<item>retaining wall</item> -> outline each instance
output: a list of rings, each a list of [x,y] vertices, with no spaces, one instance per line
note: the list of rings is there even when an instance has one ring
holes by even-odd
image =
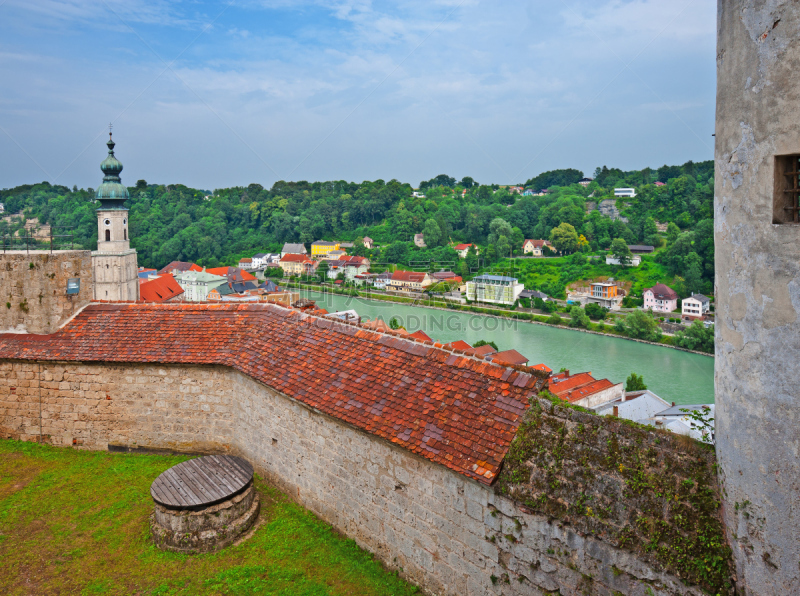
[[[535,595],[544,594],[655,595],[702,594],[698,588],[686,586],[675,576],[658,570],[641,556],[547,515],[540,515],[494,490],[312,409],[233,370],[218,366],[121,365],[0,361],[0,436],[28,440],[42,439],[53,444],[105,450],[109,444],[200,451],[231,452],[248,458],[258,471],[306,507],[377,555],[384,563],[432,595]]]

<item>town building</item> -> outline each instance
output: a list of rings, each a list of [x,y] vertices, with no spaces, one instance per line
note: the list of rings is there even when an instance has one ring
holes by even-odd
[[[253,269],[262,269],[271,266],[277,266],[278,263],[281,257],[281,253],[258,253],[252,257],[252,265]]]
[[[370,265],[369,260],[363,257],[351,256],[345,256],[337,260],[328,262],[329,268],[327,274],[328,279],[335,279],[341,274],[345,281],[353,281],[359,275],[367,274]]]
[[[281,258],[279,263],[286,276],[292,276],[309,275],[314,273],[319,265],[319,261],[312,260],[306,254],[298,254],[290,253],[285,255]]]
[[[156,277],[159,275],[156,269],[149,268],[139,267],[137,273],[141,284],[141,280],[145,280],[151,278]]]
[[[339,249],[337,250],[332,250],[325,255],[320,257],[319,256],[320,260],[332,261],[336,261],[342,258],[347,256],[344,250]]]
[[[367,236],[365,236],[362,240],[364,247],[368,249],[372,249],[373,247],[373,239]]]
[[[522,247],[523,251],[523,254],[539,257],[543,256],[546,250],[548,254],[555,250],[552,245],[548,240],[542,240],[526,239],[523,243]]]
[[[659,283],[652,287],[644,290],[643,295],[644,302],[643,309],[657,312],[670,313],[677,309],[678,295],[674,290],[663,284]]]
[[[655,247],[650,245],[628,245],[628,249],[634,254],[649,254],[654,252]]]
[[[158,274],[168,274],[175,275],[179,273],[190,271],[202,271],[203,268],[191,262],[173,261],[158,271]]]
[[[671,404],[667,402],[649,390],[640,390],[642,391],[626,392],[621,396],[590,408],[600,415],[609,415],[645,424],[650,424],[646,421],[659,412],[671,407]]]
[[[3,213],[5,210],[4,204],[2,203],[0,203],[0,213]]]
[[[539,298],[545,302],[552,299],[548,295],[542,292],[534,290],[529,290],[525,289],[520,293],[519,298],[526,298],[532,300]]]
[[[593,282],[590,286],[590,294],[586,299],[586,303],[595,303],[605,308],[611,309],[616,308],[621,301],[622,297],[620,296],[617,284],[612,281],[606,281],[604,282]]]
[[[92,265],[94,273],[94,300],[120,301],[139,300],[139,283],[137,257],[136,249],[131,249],[128,233],[128,210],[124,204],[129,197],[128,189],[121,182],[120,176],[123,166],[114,153],[115,144],[109,132],[108,155],[100,166],[104,176],[103,181],[97,189],[95,198],[101,203],[96,212],[98,220],[98,237],[97,250],[92,253]]]
[[[698,294],[692,294],[691,296],[682,300],[682,318],[691,320],[702,318],[710,309],[710,299],[704,295]]]
[[[465,259],[471,247],[475,246],[475,253],[479,255],[479,250],[477,246],[471,243],[466,244],[459,244],[454,247],[454,249],[458,254],[460,258]]]
[[[255,269],[252,258],[241,258],[238,264],[239,268],[245,270],[250,270]]]
[[[447,271],[441,270],[432,274],[432,278],[437,282],[446,281],[460,284],[463,281],[462,278],[455,273],[451,271]]]
[[[340,243],[319,240],[311,243],[311,258],[323,258],[328,256],[331,251],[337,251],[341,249]]]
[[[593,178],[591,178],[585,177],[578,181],[578,184],[584,187],[587,187],[592,181],[593,183]]]
[[[524,366],[528,366],[529,359],[517,351],[512,349],[493,353],[486,357],[486,359],[494,362],[513,365]]]
[[[662,187],[666,186],[665,182],[657,181],[653,184],[657,187]]]
[[[412,193],[412,197],[417,198],[426,198],[426,195],[423,193],[419,191],[413,191]]]
[[[281,254],[281,258],[288,254],[301,254],[306,255],[307,251],[304,244],[296,243],[285,243],[282,249]]]
[[[425,248],[426,246],[425,242],[424,241],[424,235],[422,233],[416,234],[415,233],[414,240],[414,245],[420,248]]]
[[[185,292],[181,297],[182,301],[195,302],[203,302],[209,299],[209,292],[213,289],[227,282],[227,278],[222,275],[213,274],[204,269],[200,271],[191,270],[175,274],[174,279]]]
[[[412,333],[408,336],[419,341],[428,341],[432,342],[433,341],[424,331],[420,330],[417,331],[413,333]]]
[[[524,289],[524,285],[520,283],[517,278],[485,274],[476,277],[467,282],[467,299],[473,301],[511,305],[517,300]]]
[[[568,371],[550,376],[549,387],[550,392],[557,397],[574,405],[589,408],[593,408],[607,402],[621,398],[625,394],[624,383],[614,383],[606,379],[595,379],[590,372],[580,373],[571,376]]]
[[[636,195],[635,188],[614,188],[614,196],[618,198],[634,198]]]
[[[630,256],[627,263],[625,263],[625,266],[636,267],[640,265],[641,261],[641,256],[635,254]],[[622,265],[620,259],[616,258],[611,255],[606,255],[605,259],[606,265],[614,265],[618,266]]]
[[[397,270],[392,274],[391,278],[386,285],[386,289],[396,291],[422,291],[433,283],[431,277],[425,272],[415,272],[411,271]]]
[[[392,274],[388,271],[377,275],[373,278],[373,288],[380,290],[387,290],[388,285],[392,278]]]
[[[168,274],[164,274],[140,281],[140,299],[145,302],[149,302],[160,303],[180,300],[185,292],[172,275]]]
[[[498,353],[494,347],[489,344],[485,344],[478,347],[473,347],[466,351],[467,354],[483,359],[492,354]]]

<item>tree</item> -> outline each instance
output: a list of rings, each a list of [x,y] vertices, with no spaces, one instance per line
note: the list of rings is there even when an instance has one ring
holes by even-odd
[[[396,317],[392,317],[389,322],[389,327],[394,330],[396,330],[402,328],[402,327],[398,318]]]
[[[526,181],[525,186],[538,190],[546,189],[552,186],[568,186],[576,183],[584,177],[584,173],[576,169],[562,169],[544,172],[533,178]]]
[[[431,218],[426,221],[423,230],[424,241],[427,247],[432,248],[439,246],[442,239],[441,230],[435,219]]]
[[[596,303],[587,303],[585,307],[585,311],[588,316],[592,319],[597,320],[603,320],[608,312],[608,309],[605,308]]]
[[[662,335],[662,331],[653,317],[652,312],[648,312],[641,310],[637,310],[626,316],[622,324],[622,328],[628,336],[633,338],[656,342],[660,340]]]
[[[471,177],[466,176],[468,177],[461,178],[463,179],[459,182],[459,186],[463,187],[465,189],[469,189],[473,187],[474,186],[478,186],[478,183]]]
[[[499,349],[495,342],[491,341],[488,342],[484,340],[479,340],[473,344],[473,348],[477,348],[485,345],[489,345],[490,346],[496,350],[499,351]]]
[[[499,258],[510,257],[511,244],[506,236],[500,236],[497,241],[495,248],[497,253],[497,257]]]
[[[677,239],[680,234],[680,229],[674,222],[670,222],[667,227],[666,236],[668,244],[673,244]]]
[[[590,321],[584,310],[580,306],[574,305],[570,310],[570,318],[569,327],[580,327],[587,328]]]
[[[327,275],[329,270],[329,266],[328,262],[323,260],[319,264],[316,271],[316,274],[319,278],[323,282],[327,281]]]
[[[574,226],[565,222],[552,229],[550,236],[550,240],[557,250],[563,253],[571,253],[577,250],[579,238]]]
[[[496,217],[491,222],[489,228],[490,232],[489,233],[488,240],[489,244],[496,244],[501,236],[504,236],[507,240],[513,237],[513,229],[507,221],[500,217]]]
[[[685,330],[678,331],[675,337],[675,344],[682,348],[710,353],[714,353],[714,326],[706,327],[701,321],[696,320]]]
[[[142,179],[141,179],[136,182],[136,189],[139,190],[147,189],[147,184],[146,180]]]
[[[625,392],[643,391],[647,389],[642,376],[632,372],[626,380]]]
[[[613,258],[618,261],[620,265],[626,265],[631,264],[632,254],[625,240],[621,238],[617,238],[612,241],[610,249],[610,253]]]

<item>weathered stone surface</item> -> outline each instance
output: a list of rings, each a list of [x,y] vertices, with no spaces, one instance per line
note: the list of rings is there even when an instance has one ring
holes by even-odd
[[[716,353],[715,378],[717,451],[723,488],[725,520],[736,564],[739,590],[749,595],[800,594],[800,568],[798,556],[800,473],[800,405],[798,348],[800,327],[800,224],[773,224],[774,195],[784,189],[786,180],[776,180],[775,156],[800,154],[800,86],[797,81],[800,59],[800,2],[789,0],[719,0],[718,13],[715,212],[716,298]]]
[[[42,334],[53,332],[93,299],[93,277],[91,255],[90,251],[16,251],[0,252],[0,332],[22,332]],[[80,291],[77,295],[67,296],[67,283],[70,278],[80,278]]]
[[[161,549],[190,554],[215,552],[229,546],[250,529],[257,519],[260,508],[260,499],[252,484],[245,491],[221,503],[195,511],[169,509],[157,504],[151,518],[151,530],[154,542]]]

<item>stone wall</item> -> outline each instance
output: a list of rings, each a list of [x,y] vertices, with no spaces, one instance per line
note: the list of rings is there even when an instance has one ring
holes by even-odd
[[[231,452],[247,457],[262,474],[299,502],[374,553],[390,568],[396,570],[431,594],[460,596],[492,594],[513,595],[565,594],[638,595],[702,594],[699,589],[686,586],[677,578],[646,562],[642,556],[546,515],[542,515],[488,487],[309,408],[233,370],[215,366],[119,365],[0,361],[0,436],[37,441],[40,431],[47,443],[105,450],[109,444],[202,451]]]
[[[719,0],[718,9],[715,212],[716,298],[716,427],[717,449],[725,498],[725,516],[737,570],[739,588],[748,595],[800,594],[800,567],[798,559],[800,472],[800,392],[797,385],[800,378],[800,318],[800,224],[776,223],[790,214],[782,210],[790,180],[775,169],[778,156],[800,155],[800,85],[796,84],[800,61],[800,4],[795,0]],[[776,197],[781,203],[776,213]]]
[[[44,334],[53,332],[93,299],[93,278],[91,251],[8,251],[0,254],[0,332],[22,332]],[[67,296],[67,283],[70,278],[80,278],[80,291],[78,295]]]

